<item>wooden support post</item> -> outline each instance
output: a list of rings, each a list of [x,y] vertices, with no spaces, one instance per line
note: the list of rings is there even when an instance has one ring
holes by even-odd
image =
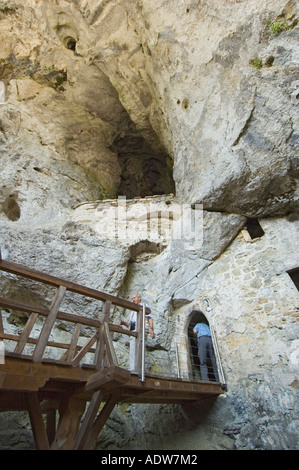
[[[85,440],[85,445],[83,449],[87,450],[91,449],[94,445],[97,437],[104,426],[110,415],[114,407],[117,402],[117,395],[112,394],[106,402],[103,408],[100,412],[93,424],[88,436]]]
[[[3,341],[0,336],[0,363],[1,365],[4,361],[5,351],[5,346]],[[0,312],[0,335],[4,333],[4,329],[3,325],[2,314],[1,309]],[[0,388],[1,390],[2,381],[3,379],[4,381],[4,377],[2,375],[2,380],[0,379]]]
[[[41,362],[45,348],[46,348],[47,342],[58,313],[60,305],[63,299],[66,289],[64,286],[60,286],[57,291],[44,324],[36,346],[33,355],[33,362]]]
[[[98,342],[96,350],[94,363],[95,363],[97,371],[98,370],[100,370],[104,368],[104,358],[106,342],[105,339],[105,323],[109,324],[110,313],[111,303],[110,301],[106,301],[105,303],[103,312],[100,320],[101,324],[99,328],[99,333]]]
[[[102,394],[101,390],[94,393],[91,400],[86,412],[78,433],[75,440],[74,445],[74,450],[83,450],[88,444],[89,435],[91,431],[92,426],[97,415],[100,405],[102,401]]]
[[[48,439],[50,446],[51,446],[55,438],[56,430],[56,409],[49,409],[47,412],[47,419],[46,428]]]
[[[86,404],[85,400],[83,400],[70,396],[63,400],[62,401],[61,406],[59,410],[61,414],[56,433],[55,438],[51,446],[51,450],[72,450],[74,443],[75,438],[79,427],[81,418],[84,412]]]
[[[109,326],[108,323],[104,323],[104,332],[106,347],[106,352],[107,358],[109,362],[109,366],[118,365],[118,361],[117,358],[112,339],[111,334],[109,330]]]
[[[4,333],[4,329],[3,325],[2,314],[1,309],[0,312],[0,333]]]
[[[27,404],[29,412],[30,420],[36,446],[38,450],[50,450],[50,447],[42,415],[38,394],[34,392],[35,393],[27,393]]]

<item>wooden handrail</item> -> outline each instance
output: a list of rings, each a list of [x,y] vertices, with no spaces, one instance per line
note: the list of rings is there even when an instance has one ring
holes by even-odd
[[[183,399],[198,400],[199,396],[214,396],[222,393],[216,385],[205,384],[195,390],[195,383],[190,385],[178,381],[144,377],[144,366],[139,377],[124,368],[123,364],[119,366],[112,336],[114,332],[136,337],[136,361],[140,373],[141,351],[145,343],[143,324],[144,316],[143,307],[132,302],[12,263],[2,260],[0,250],[0,270],[56,287],[56,292],[49,308],[32,305],[0,296],[0,307],[17,312],[25,312],[28,319],[20,335],[5,331],[2,322],[2,312],[0,308],[0,340],[4,340],[9,350],[11,340],[17,343],[14,351],[5,351],[5,363],[1,365],[1,377],[0,410],[28,409],[37,449],[86,449],[91,448],[116,403],[131,402],[163,403],[172,402],[178,403]],[[67,291],[102,301],[105,305],[99,309],[101,318],[95,319],[61,311],[60,307]],[[135,311],[137,312],[137,327],[134,332],[109,322],[112,305]],[[57,321],[69,322],[73,324],[70,332],[70,338],[65,343],[51,340],[51,334]],[[37,329],[33,330],[39,317],[44,317],[42,329],[38,336],[34,338],[40,327],[40,321]],[[55,348],[55,356],[43,357],[47,347]],[[92,363],[82,365],[82,360],[87,361],[86,354],[91,355]],[[55,416],[59,410],[59,420],[57,425]],[[44,426],[45,412],[47,421]],[[86,404],[89,400],[89,405],[86,410]],[[64,349],[63,354],[58,349]]]
[[[136,311],[141,311],[142,306],[116,296],[102,292],[98,290],[83,286],[79,284],[47,274],[10,262],[0,259],[0,270],[24,277],[50,285],[57,287],[66,287],[68,291],[74,292],[84,296],[93,298],[104,302],[109,300],[113,305]]]
[[[0,296],[0,306],[9,309],[29,313],[27,323],[21,335],[13,335],[0,330],[0,339],[8,339],[18,342],[14,352],[21,355],[27,343],[36,345],[32,355],[33,362],[42,362],[44,352],[47,346],[67,349],[60,360],[78,367],[80,362],[87,353],[94,353],[94,365],[99,370],[108,365],[117,365],[117,358],[115,353],[111,333],[116,332],[130,336],[138,337],[138,330],[131,331],[109,322],[111,305],[120,307],[138,312],[142,312],[142,306],[118,297],[69,281],[4,260],[0,258],[0,270],[19,276],[56,287],[56,294],[49,308],[39,307]],[[104,308],[101,319],[97,320],[74,314],[61,311],[60,306],[66,291],[72,292],[104,302]],[[50,334],[57,320],[74,323],[75,327],[72,338],[69,344],[50,341]],[[96,328],[95,332],[82,347],[77,344],[80,334],[80,325]],[[31,338],[30,334],[39,315],[46,317],[39,338]]]
[[[0,296],[0,306],[4,308],[20,311],[28,313],[36,313],[42,316],[47,316],[49,312],[48,308],[39,307],[28,304],[23,303],[6,298]],[[59,320],[66,321],[74,323],[79,323],[86,326],[92,327],[99,328],[100,325],[100,321],[95,319],[90,318],[70,313],[59,311],[56,318]],[[130,336],[137,336],[137,332],[126,330],[117,324],[109,323],[109,327],[110,331],[121,333]]]

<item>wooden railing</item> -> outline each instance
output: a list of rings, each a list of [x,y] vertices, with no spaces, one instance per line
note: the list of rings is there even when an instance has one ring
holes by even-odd
[[[10,262],[2,260],[0,255],[0,270],[15,275],[55,287],[56,291],[51,304],[48,308],[29,304],[0,296],[0,307],[7,309],[28,314],[28,318],[21,334],[4,333],[2,314],[0,309],[0,340],[6,340],[16,342],[13,354],[29,357],[35,362],[54,360],[60,363],[76,367],[80,366],[88,355],[93,355],[93,360],[90,364],[97,370],[102,370],[113,365],[119,365],[112,338],[114,332],[136,337],[136,370],[140,375],[142,371],[141,359],[142,355],[142,327],[143,323],[142,306],[118,297],[62,279]],[[101,302],[102,310],[99,320],[61,311],[60,308],[67,292],[77,293],[87,298],[95,299]],[[119,307],[137,312],[137,326],[135,331],[129,331],[116,324],[111,323],[112,307]],[[50,336],[57,321],[72,323],[72,339],[67,343],[51,340]],[[78,343],[81,332],[84,327],[92,328],[93,332],[83,345]],[[38,337],[31,336],[34,327],[42,316],[43,325]],[[49,348],[55,348],[56,354],[54,359],[49,353]],[[25,346],[32,345],[31,352],[24,354]],[[57,360],[57,352],[60,348],[64,350]]]
[[[19,410],[28,410],[37,449],[89,449],[94,445],[97,437],[110,415],[116,403],[178,403],[215,397],[223,393],[219,383],[187,381],[180,378],[165,378],[158,376],[144,375],[144,355],[145,335],[144,320],[146,308],[123,299],[1,259],[0,251],[0,271],[8,273],[3,280],[3,286],[9,284],[9,289],[22,299],[25,291],[28,296],[28,288],[32,283],[32,298],[37,297],[42,305],[34,305],[11,298],[0,296],[0,344],[5,343],[5,361],[0,364],[0,411]],[[119,354],[120,344],[115,351],[114,344],[120,337],[112,339],[115,333],[136,337],[135,364],[137,375],[127,371],[123,363],[123,357]],[[99,313],[99,319],[63,311],[62,306],[67,304],[66,310],[70,310],[69,297],[73,298],[73,294],[94,300]],[[118,314],[117,308],[125,309],[137,312],[137,324],[134,332],[110,321]],[[12,313],[26,319],[20,333],[18,329],[11,326]],[[55,329],[63,327],[69,329],[69,340],[58,341]],[[53,298],[46,307],[44,297],[49,298],[50,291]],[[42,295],[41,285],[47,293]],[[45,290],[45,285],[53,287]]]

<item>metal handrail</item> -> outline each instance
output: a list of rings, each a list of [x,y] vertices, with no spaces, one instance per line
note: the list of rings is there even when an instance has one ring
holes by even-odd
[[[176,356],[177,372],[177,377],[180,378],[181,374],[180,375],[179,359],[178,350],[178,346],[176,342]]]
[[[223,387],[227,386],[226,385],[224,374],[221,362],[218,344],[215,332],[213,326],[210,326],[212,341],[216,358],[218,371],[220,382]]]
[[[143,382],[145,381],[145,308],[146,308],[145,304],[143,304],[142,309],[142,338],[141,357],[141,376],[140,381]]]

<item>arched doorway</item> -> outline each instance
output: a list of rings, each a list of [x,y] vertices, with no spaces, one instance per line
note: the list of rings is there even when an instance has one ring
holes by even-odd
[[[196,379],[201,378],[200,363],[198,353],[198,341],[197,337],[193,332],[194,328],[197,323],[201,323],[205,324],[209,326],[208,320],[204,314],[200,309],[193,309],[189,315],[188,326],[188,331],[189,349],[191,365],[191,372],[192,378]],[[212,362],[211,357],[208,357],[207,363],[208,371],[208,381],[219,381],[218,372],[216,363],[216,359],[214,359],[214,368]]]

